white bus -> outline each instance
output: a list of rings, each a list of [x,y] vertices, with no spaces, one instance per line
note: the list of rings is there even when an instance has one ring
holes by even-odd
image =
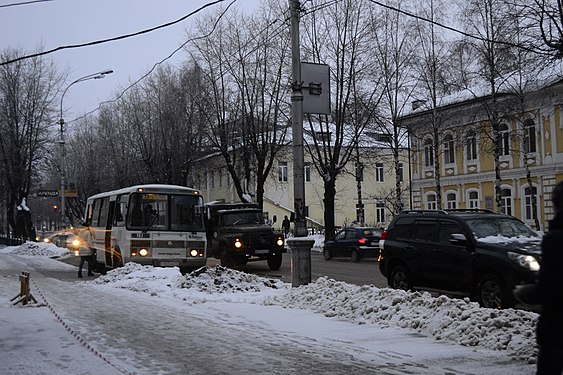
[[[87,201],[85,217],[85,226],[90,226],[91,246],[96,249],[95,266],[102,273],[131,261],[146,265],[166,267],[178,266],[183,275],[207,264],[207,249],[203,217],[203,198],[198,190],[181,186],[152,184],[154,185],[139,185],[99,194],[90,197]]]

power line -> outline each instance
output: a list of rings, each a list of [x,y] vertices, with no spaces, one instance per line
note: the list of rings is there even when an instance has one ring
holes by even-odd
[[[170,22],[154,27],[133,33],[123,35],[111,38],[94,41],[80,44],[60,46],[53,49],[36,53],[30,55],[26,55],[2,62],[0,62],[0,66],[6,65],[26,59],[37,57],[53,53],[61,50],[78,48],[100,44],[124,39],[148,33],[160,29],[176,24],[200,12],[204,9],[227,0],[216,0],[206,4],[175,21]]]
[[[474,35],[467,32],[462,31],[453,27],[446,25],[425,17],[414,14],[396,7],[390,5],[384,4],[376,0],[368,0],[371,2],[382,7],[396,12],[407,16],[413,18],[427,22],[447,30],[452,31],[459,34],[467,37],[473,39],[489,43],[493,43],[505,45],[512,47],[518,48],[533,53],[552,56],[545,51],[538,50],[534,49],[521,45],[509,42],[496,40],[492,40],[484,37]]]
[[[43,2],[54,1],[52,0],[35,0],[31,1],[27,1],[23,2],[0,5],[0,8],[4,8],[23,5],[28,5],[34,3],[38,3]]]
[[[129,90],[148,76],[160,65],[170,58],[179,51],[187,44],[190,42],[208,37],[214,32],[219,22],[226,13],[230,8],[237,0],[232,0],[229,4],[221,13],[215,22],[211,31],[206,34],[191,38],[184,42],[166,57],[160,61],[154,64],[150,70],[135,81],[122,91],[116,98],[102,102],[94,109],[88,112],[83,115],[68,122],[69,123],[77,121],[99,110],[102,105],[116,102]]]

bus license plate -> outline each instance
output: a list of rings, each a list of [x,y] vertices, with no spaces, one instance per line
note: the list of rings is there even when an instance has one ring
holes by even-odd
[[[165,262],[160,262],[160,266],[164,267],[168,267],[177,266],[178,264],[178,262],[170,261],[163,261]]]
[[[265,254],[269,253],[269,250],[265,249],[267,250],[255,250],[255,253],[258,254]]]

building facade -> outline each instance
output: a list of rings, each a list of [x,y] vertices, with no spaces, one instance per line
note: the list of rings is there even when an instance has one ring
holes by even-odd
[[[358,178],[355,160],[350,161],[348,166],[339,176],[336,183],[335,214],[335,226],[344,227],[358,224],[358,204],[364,207],[364,224],[383,228],[392,220],[396,185],[394,164],[391,149],[383,147],[366,147],[358,150],[363,168]],[[265,187],[263,208],[266,219],[275,220],[274,227],[279,229],[284,216],[292,217],[294,196],[293,166],[291,148],[290,145],[276,156],[277,157]],[[216,201],[229,203],[240,201],[233,186],[230,176],[220,155],[209,155],[200,165],[189,184],[201,190],[207,202]],[[309,155],[305,154],[304,180],[305,186],[305,198],[307,217],[307,225],[310,230],[321,230],[324,226],[324,183]],[[409,207],[409,177],[408,150],[400,150],[400,170],[401,188],[405,205]],[[256,191],[251,180],[248,191]]]
[[[476,97],[452,102],[435,109],[419,109],[401,118],[401,124],[408,129],[411,148],[412,188],[413,209],[487,209],[515,216],[537,230],[545,230],[549,219],[554,215],[550,200],[550,194],[555,184],[563,179],[563,124],[561,116],[563,97],[563,81],[558,81],[522,95],[505,93],[496,97],[494,105],[491,96]],[[497,117],[491,117],[491,107],[496,110]],[[496,128],[492,126],[493,118],[498,119]],[[441,196],[441,208],[438,202],[438,188]],[[500,194],[495,193],[499,181]]]

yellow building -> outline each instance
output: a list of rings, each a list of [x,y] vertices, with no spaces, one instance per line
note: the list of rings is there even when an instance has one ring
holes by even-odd
[[[408,129],[411,148],[412,188],[413,209],[457,208],[462,209],[475,208],[488,209],[509,214],[518,218],[535,228],[537,221],[541,230],[546,230],[548,220],[554,217],[549,195],[556,183],[563,179],[563,123],[561,117],[563,81],[558,81],[522,95],[514,95],[506,92],[498,96],[494,106],[490,96],[451,100],[434,110],[419,106],[420,100],[413,104],[413,112],[401,118],[401,125]],[[498,127],[493,130],[491,113],[496,113]],[[500,194],[495,194],[496,180],[500,181]],[[438,185],[443,203],[438,207]],[[495,145],[499,161],[495,162]],[[434,141],[434,134],[438,135],[438,141]],[[498,206],[496,196],[500,198]]]
[[[350,161],[348,166],[338,177],[336,186],[335,213],[335,225],[342,227],[349,226],[357,223],[357,207],[360,195],[364,209],[364,224],[383,228],[391,221],[393,214],[394,191],[395,187],[395,173],[391,149],[382,147],[380,142],[378,147],[366,147],[359,150],[360,160],[363,165],[363,179],[358,182],[356,176],[355,160]],[[266,218],[272,220],[276,218],[275,228],[281,228],[281,223],[285,215],[291,217],[294,199],[293,167],[291,146],[279,153],[265,187],[263,208]],[[234,188],[223,159],[220,155],[211,155],[200,163],[201,167],[196,172],[192,185],[201,190],[207,202],[216,201],[231,203],[240,201]],[[305,198],[307,217],[307,225],[311,230],[322,229],[324,225],[324,188],[322,179],[312,162],[310,156],[305,153]],[[408,186],[409,170],[407,150],[401,150],[400,154],[402,179],[403,201],[407,208],[409,205]],[[248,191],[255,191],[252,180]]]

